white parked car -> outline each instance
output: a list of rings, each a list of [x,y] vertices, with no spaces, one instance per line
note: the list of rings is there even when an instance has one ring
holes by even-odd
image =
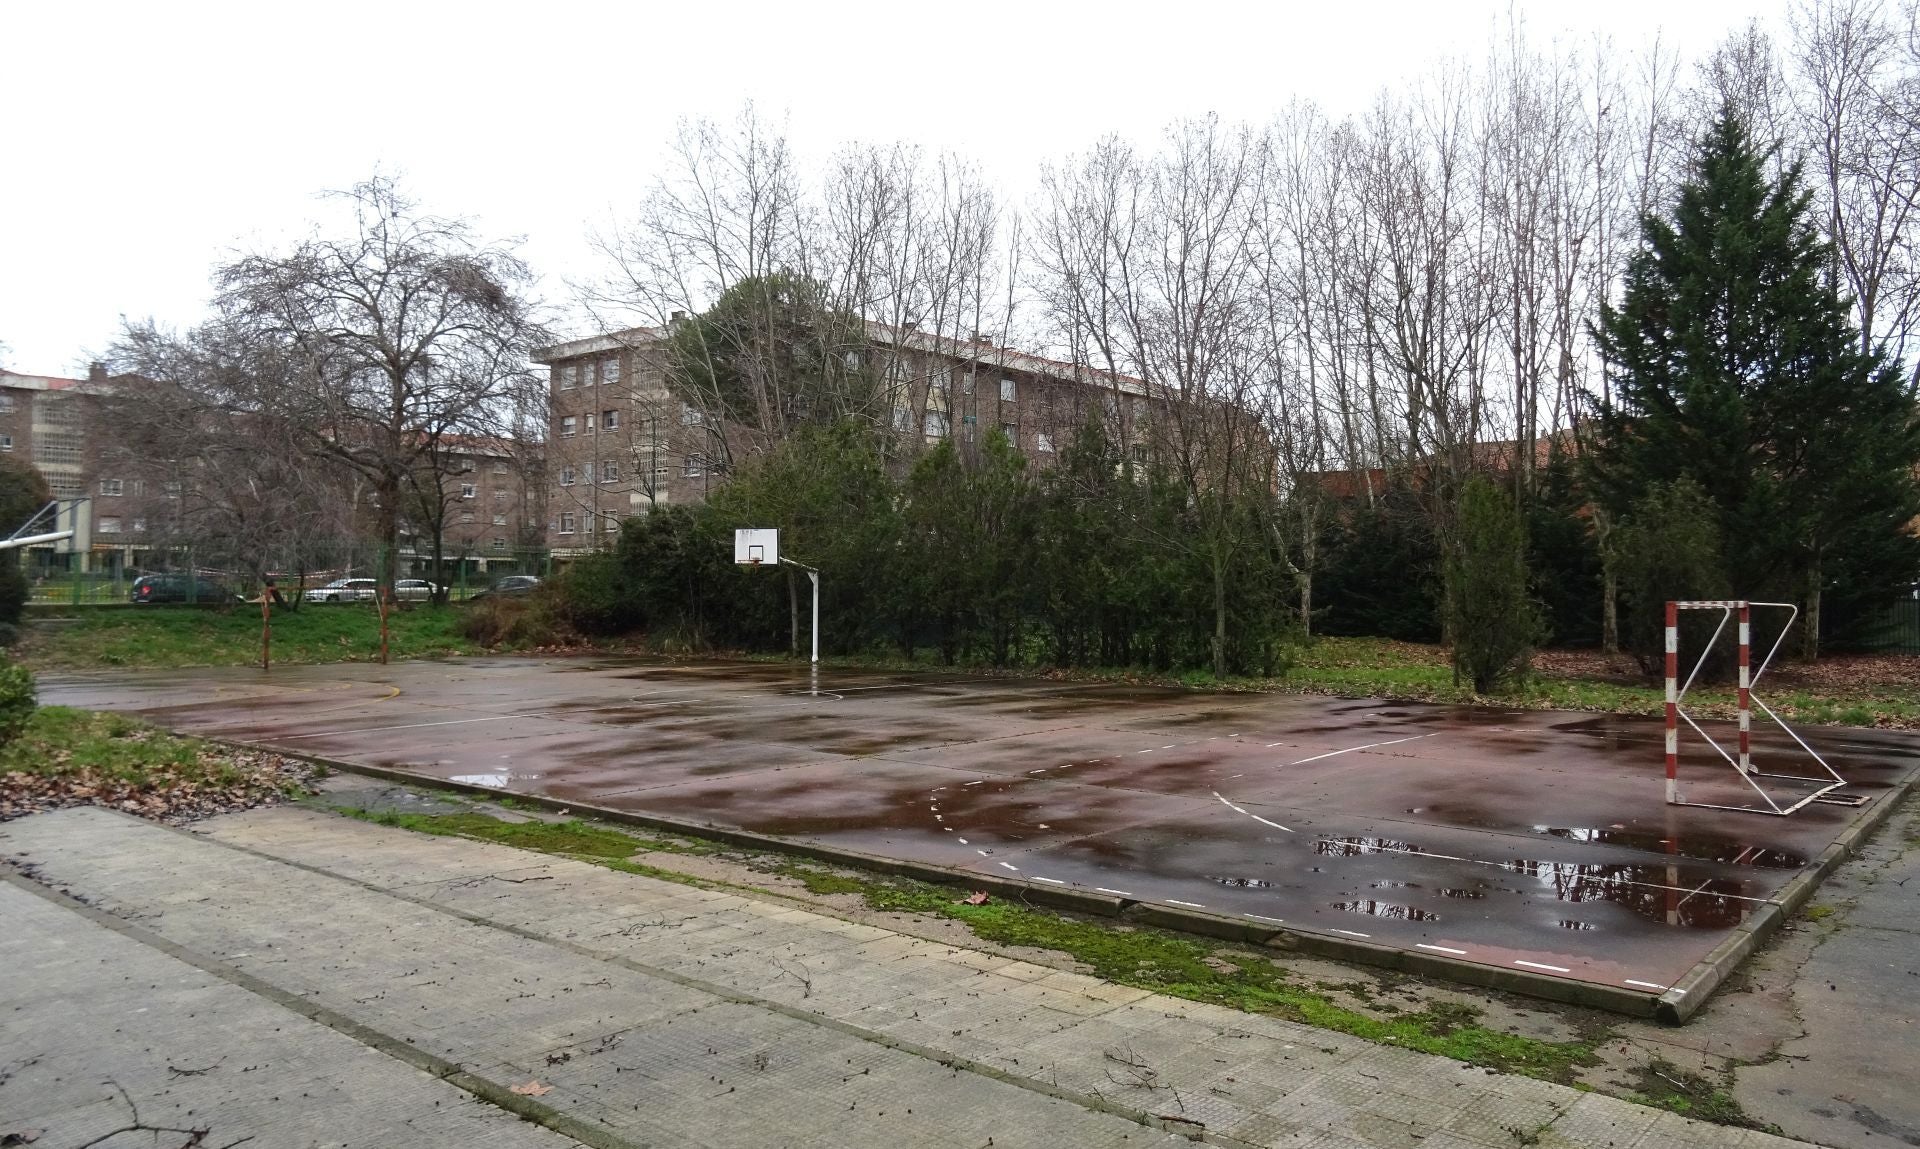
[[[396,599],[406,601],[429,601],[439,588],[429,581],[418,579],[400,579],[394,583],[394,594]]]
[[[341,603],[357,601],[374,601],[377,594],[377,581],[371,578],[344,578],[334,580],[322,587],[310,589],[304,592],[303,600],[310,603]]]

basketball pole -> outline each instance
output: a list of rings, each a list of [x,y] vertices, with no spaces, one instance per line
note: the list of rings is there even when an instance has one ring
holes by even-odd
[[[817,665],[819,662],[820,617],[819,610],[819,573],[817,569],[781,556],[779,561],[798,567],[806,572],[811,584],[811,664]]]

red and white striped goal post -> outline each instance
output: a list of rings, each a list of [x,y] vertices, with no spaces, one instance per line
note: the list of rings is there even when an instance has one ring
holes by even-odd
[[[1667,804],[1787,816],[1845,784],[1845,780],[1759,697],[1754,689],[1780,648],[1798,615],[1796,604],[1739,600],[1669,600],[1665,606],[1665,740],[1666,800]],[[1738,732],[1737,757],[1730,754],[1685,711],[1683,701],[1727,626],[1737,613],[1737,716]],[[1699,734],[1765,802],[1765,807],[1686,802],[1678,787],[1679,720]],[[1751,744],[1751,708],[1755,704],[1817,763],[1827,778],[1762,771],[1753,763]],[[1678,615],[1681,610],[1720,610],[1722,616],[1683,684],[1678,677]],[[1751,668],[1751,612],[1754,607],[1784,609],[1791,612],[1758,669]],[[1755,780],[1758,776],[1815,784],[1818,788],[1781,805]]]

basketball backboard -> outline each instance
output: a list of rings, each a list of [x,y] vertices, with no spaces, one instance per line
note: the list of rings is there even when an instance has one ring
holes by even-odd
[[[735,531],[735,560],[738,565],[779,565],[779,530],[774,529],[742,528]]]

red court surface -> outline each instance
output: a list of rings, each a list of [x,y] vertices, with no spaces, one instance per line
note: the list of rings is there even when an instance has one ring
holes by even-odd
[[[1864,808],[1815,805],[1789,818],[1665,805],[1659,719],[929,674],[889,674],[743,663],[493,659],[482,660],[44,677],[45,702],[136,712],[174,728],[579,803],[752,831],[1221,914],[1558,977],[1658,993],[1682,975],[1920,764],[1920,740],[1892,732],[1821,728],[1800,731],[1869,802]],[[1683,756],[1682,786],[1691,801],[1743,804],[1754,795],[1697,739]],[[1790,742],[1758,732],[1755,757],[1772,770],[1791,767]]]

